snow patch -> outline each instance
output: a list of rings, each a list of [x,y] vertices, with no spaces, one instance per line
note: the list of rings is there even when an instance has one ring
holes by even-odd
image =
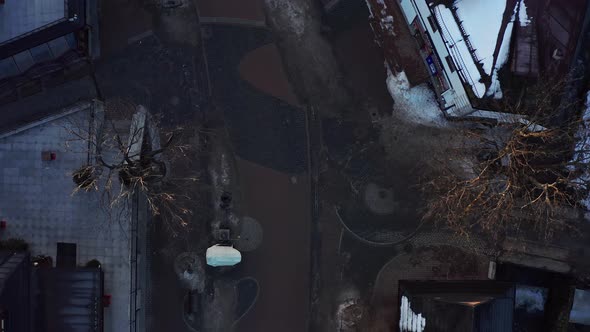
[[[380,20],[380,25],[383,31],[387,32],[388,34],[392,36],[396,36],[396,35],[394,31],[394,20],[392,16],[391,15],[387,15],[389,16],[386,16]]]
[[[285,16],[290,27],[297,36],[301,36],[305,31],[306,24],[305,19],[307,15],[305,6],[303,5],[301,1],[292,1],[270,0],[266,0],[266,2],[272,10]]]
[[[523,309],[530,313],[536,313],[544,311],[544,307],[547,300],[548,290],[544,288],[528,286],[518,286],[516,289],[515,300],[515,304],[516,308]]]
[[[526,5],[524,0],[521,0],[519,4],[519,22],[521,27],[523,27],[528,26],[531,22],[531,18],[528,16],[527,9]]]
[[[401,72],[394,75],[388,67],[387,70],[387,86],[390,94],[394,101],[394,109],[395,115],[399,116],[404,120],[413,123],[438,127],[446,126],[447,122],[437,103],[433,92],[424,84],[411,88],[406,76],[405,72]]]
[[[424,331],[426,324],[426,318],[421,316],[423,314],[416,314],[411,308],[411,304],[406,296],[402,296],[401,302],[399,327],[401,332],[420,332]]]
[[[493,96],[494,99],[499,99],[503,98],[503,93],[501,89],[500,82],[498,79],[498,72],[505,64],[508,58],[510,51],[510,45],[511,37],[513,32],[516,13],[516,8],[510,20],[507,24],[500,48],[493,71],[491,84],[486,93],[486,96]]]
[[[586,94],[585,108],[582,114],[581,124],[576,134],[576,143],[573,158],[571,162],[572,165],[586,165],[587,166],[590,160],[590,89]],[[570,171],[579,171],[582,173],[572,182],[580,184],[581,190],[585,189],[582,184],[590,181],[590,175],[588,167],[582,167],[582,169],[575,169],[575,166],[570,167]],[[581,203],[586,209],[590,210],[590,196],[584,199]]]

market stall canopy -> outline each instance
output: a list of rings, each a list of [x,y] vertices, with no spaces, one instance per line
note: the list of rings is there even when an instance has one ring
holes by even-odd
[[[241,260],[241,253],[233,247],[229,246],[217,245],[208,248],[206,252],[206,260],[208,265],[216,267],[219,266],[232,266],[238,264]]]

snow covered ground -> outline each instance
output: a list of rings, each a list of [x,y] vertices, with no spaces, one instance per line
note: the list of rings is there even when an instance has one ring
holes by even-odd
[[[393,75],[391,70],[387,67],[387,86],[390,94],[394,101],[394,115],[399,117],[403,120],[413,123],[438,127],[443,127],[447,125],[447,121],[444,116],[437,102],[434,93],[425,83],[411,88],[404,71]]]

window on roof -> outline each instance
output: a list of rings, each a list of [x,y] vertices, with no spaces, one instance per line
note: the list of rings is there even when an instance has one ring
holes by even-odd
[[[428,16],[428,18],[427,18],[433,32],[436,32],[438,29],[438,25],[436,21],[433,16]]]
[[[451,72],[455,72],[456,71],[456,67],[452,58],[450,57],[452,56],[446,56],[445,59],[449,68],[450,68]]]

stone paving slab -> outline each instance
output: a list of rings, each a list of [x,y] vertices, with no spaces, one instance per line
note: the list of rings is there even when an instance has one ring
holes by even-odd
[[[83,265],[91,259],[98,259],[102,264],[105,275],[105,293],[112,295],[112,305],[105,309],[105,331],[129,331],[129,298],[130,286],[129,267],[128,226],[125,210],[121,210],[121,218],[109,218],[99,203],[98,193],[81,193],[72,197],[74,186],[71,176],[73,170],[86,162],[87,158],[82,142],[73,142],[68,149],[64,144],[69,135],[65,128],[72,123],[72,119],[87,120],[90,113],[88,109],[0,139],[0,218],[7,221],[7,229],[0,233],[0,238],[4,239],[13,237],[22,238],[29,243],[32,255],[51,255],[55,263],[57,242],[77,243],[77,265]],[[58,159],[52,161],[42,161],[41,155],[42,151],[55,151]]]

